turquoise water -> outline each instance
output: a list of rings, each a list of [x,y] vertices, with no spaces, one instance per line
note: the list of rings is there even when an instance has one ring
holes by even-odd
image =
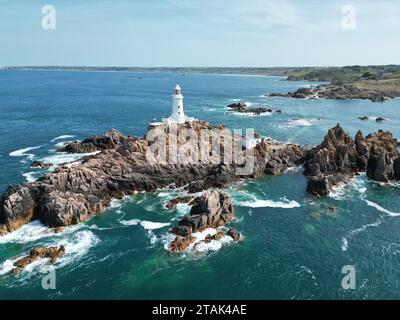
[[[354,183],[325,199],[317,199],[305,194],[306,181],[300,168],[286,174],[238,184],[225,191],[232,193],[238,219],[233,224],[244,236],[242,242],[223,244],[219,250],[202,253],[172,254],[164,249],[169,224],[189,210],[184,205],[170,211],[162,205],[181,191],[162,190],[154,194],[140,194],[115,203],[106,213],[56,235],[46,233],[46,228],[37,223],[33,223],[10,235],[0,238],[0,299],[20,298],[55,299],[105,298],[154,299],[226,298],[265,299],[367,299],[400,298],[400,216],[399,184],[381,185],[371,182],[364,176],[357,177]],[[67,160],[53,152],[57,143],[73,139],[80,139],[115,128],[126,134],[143,136],[148,123],[167,115],[171,108],[170,93],[176,82],[181,84],[185,97],[185,110],[188,115],[215,123],[224,123],[230,128],[253,128],[264,136],[311,146],[320,142],[327,130],[338,122],[353,135],[360,128],[366,133],[381,129],[390,130],[400,138],[400,99],[380,104],[362,101],[300,100],[264,97],[264,93],[292,91],[309,83],[282,81],[282,78],[192,74],[91,72],[0,72],[0,191],[4,192],[7,186],[35,179],[44,172],[31,169],[29,165],[32,159],[44,159],[54,163]],[[41,284],[43,265],[40,261],[18,275],[7,274],[14,259],[25,254],[34,246],[66,245],[67,254],[55,264],[57,284],[56,290],[43,290]],[[238,115],[226,112],[226,105],[239,100],[266,105],[274,109],[282,109],[283,113],[257,117]],[[341,289],[341,268],[346,265],[354,265],[356,269],[356,290]],[[373,117],[382,116],[388,119],[385,123],[357,120],[362,115]],[[328,205],[338,208],[333,214],[326,211]]]

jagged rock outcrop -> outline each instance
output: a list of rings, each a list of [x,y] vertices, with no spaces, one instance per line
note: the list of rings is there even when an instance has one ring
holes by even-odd
[[[234,219],[234,214],[230,196],[214,191],[207,191],[202,196],[193,200],[193,205],[189,215],[185,215],[179,222],[177,226],[172,229],[172,232],[180,236],[190,236],[193,232],[202,231],[207,228],[217,228],[222,226]]]
[[[176,236],[175,240],[170,243],[169,248],[172,252],[179,252],[183,251],[197,239],[192,234],[196,232],[203,231],[208,228],[218,228],[223,226],[233,220],[235,217],[231,199],[229,195],[215,191],[207,191],[201,196],[194,199],[192,203],[193,205],[189,214],[184,216],[178,223],[178,225],[172,228],[171,232],[177,235]],[[212,240],[217,240],[226,235],[220,231],[215,234],[206,236],[204,241],[208,242]],[[239,232],[232,227],[226,234],[232,237],[235,240],[239,240],[240,236]]]
[[[240,179],[260,177],[264,174],[278,174],[295,165],[302,163],[305,151],[299,146],[294,144],[283,144],[263,139],[254,149],[254,161],[250,165],[250,172],[238,175],[238,171],[246,165],[222,159],[224,152],[216,156],[210,162],[199,162],[184,161],[191,158],[190,150],[180,155],[182,161],[174,162],[160,158],[158,154],[147,154],[154,143],[146,140],[123,135],[114,129],[104,135],[87,139],[81,142],[74,142],[64,147],[63,151],[83,153],[95,151],[101,151],[98,154],[83,158],[81,164],[74,166],[61,166],[43,176],[35,182],[9,187],[0,199],[0,234],[14,231],[24,224],[37,219],[51,227],[60,227],[78,223],[106,209],[113,198],[119,198],[141,191],[155,191],[160,188],[185,186],[189,192],[196,192],[215,187],[224,187]],[[220,136],[229,137],[229,132],[222,126],[213,126],[203,121],[199,121],[177,126],[178,136],[184,128],[195,131],[217,129]],[[203,150],[205,144],[199,140],[195,140],[200,151],[209,155],[211,149]],[[233,154],[233,146],[222,144],[220,150]],[[185,139],[172,147],[172,152],[186,143]],[[246,150],[242,149],[239,154],[243,156]]]
[[[239,232],[236,228],[230,228],[227,232],[226,234],[232,238],[232,239],[236,241],[240,239],[241,236]]]
[[[125,141],[126,143],[132,137],[126,136],[121,135],[117,130],[113,129],[111,131],[107,132],[103,135],[99,136],[94,136],[86,139],[80,142],[76,141],[68,144],[62,148],[58,150],[59,152],[76,153],[89,153],[101,150],[104,150],[116,148],[118,146],[123,146]]]
[[[179,204],[192,204],[190,203],[194,200],[194,196],[190,196],[184,196],[175,198],[171,200],[166,204],[166,208],[170,209],[174,208]]]
[[[229,111],[241,113],[247,113],[251,114],[258,115],[265,113],[269,113],[272,112],[272,109],[264,107],[248,108],[245,102],[238,102],[238,103],[234,103],[227,106],[227,107],[229,110]]]
[[[49,163],[43,163],[45,162],[35,160],[35,161],[32,162],[31,167],[34,168],[46,169],[50,168],[53,164]]]
[[[19,272],[28,265],[40,258],[50,258],[50,263],[52,264],[56,262],[58,258],[64,255],[65,253],[65,248],[62,244],[60,247],[43,247],[31,249],[29,255],[20,259],[15,262],[14,263],[14,267],[12,271],[13,273],[17,273]]]
[[[332,187],[348,181],[356,174],[360,172],[367,172],[368,177],[377,181],[388,182],[394,180],[398,180],[400,176],[398,168],[399,164],[399,154],[396,147],[396,141],[390,132],[379,131],[371,134],[364,138],[363,134],[358,130],[354,141],[339,125],[329,130],[322,143],[308,152],[305,159],[304,169],[304,173],[308,178],[307,191],[313,194],[324,196],[328,195]]]

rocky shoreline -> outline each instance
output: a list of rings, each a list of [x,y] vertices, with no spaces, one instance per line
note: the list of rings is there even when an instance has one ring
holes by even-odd
[[[161,188],[175,188],[184,187],[190,195],[171,201],[167,206],[172,208],[179,203],[189,203],[193,206],[190,215],[183,218],[173,230],[178,240],[173,251],[178,251],[191,244],[191,234],[207,227],[217,227],[230,221],[233,217],[233,209],[228,195],[208,193],[199,198],[190,194],[213,189],[224,188],[239,180],[259,178],[264,175],[273,175],[283,173],[290,168],[304,164],[304,173],[308,178],[307,191],[312,194],[326,196],[334,186],[344,183],[360,172],[365,172],[373,180],[387,182],[400,179],[400,161],[397,149],[397,141],[390,132],[379,131],[365,137],[358,131],[354,141],[339,125],[329,130],[321,144],[308,151],[298,145],[281,143],[262,139],[254,148],[254,169],[251,174],[238,176],[235,170],[242,165],[221,162],[213,163],[166,163],[155,157],[151,162],[146,155],[152,144],[145,139],[126,136],[115,130],[78,142],[72,142],[61,150],[75,153],[100,152],[85,158],[76,166],[59,166],[54,171],[45,174],[37,181],[9,187],[1,198],[0,205],[0,235],[15,231],[23,225],[34,220],[40,220],[44,225],[55,228],[78,224],[106,210],[112,199],[134,194],[140,191],[153,192]],[[203,120],[178,126],[177,131],[188,129],[196,131],[203,129],[209,130],[218,128],[223,136],[226,129],[222,126],[213,126]],[[211,200],[215,204],[216,212],[209,204]],[[200,148],[201,141],[197,141]]]
[[[285,97],[301,99],[332,99],[343,100],[356,99],[369,100],[373,102],[383,102],[390,99],[400,97],[400,89],[399,84],[386,83],[385,80],[375,81],[366,81],[368,80],[343,84],[325,84],[308,88],[300,88],[294,92],[284,93],[272,93],[267,96],[274,97]]]

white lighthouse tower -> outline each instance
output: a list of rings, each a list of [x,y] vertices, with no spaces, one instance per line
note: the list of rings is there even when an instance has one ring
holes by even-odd
[[[180,87],[177,83],[174,89],[174,93],[172,94],[173,104],[172,113],[171,117],[175,120],[176,123],[180,124],[185,123],[185,117],[183,107],[183,100],[184,98]]]
[[[163,123],[170,124],[172,123],[177,124],[183,124],[187,122],[191,122],[195,120],[194,118],[185,116],[184,112],[183,101],[184,97],[182,93],[181,87],[177,84],[176,83],[172,97],[173,102],[172,105],[172,113],[170,117],[166,118],[163,119]]]

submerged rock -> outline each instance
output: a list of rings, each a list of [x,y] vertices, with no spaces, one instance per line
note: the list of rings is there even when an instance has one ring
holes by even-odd
[[[50,168],[53,164],[49,163],[45,163],[41,161],[36,161],[36,160],[32,162],[31,167],[36,168],[46,169]]]
[[[50,258],[50,263],[52,264],[56,262],[58,258],[64,255],[65,253],[65,248],[62,244],[60,247],[42,247],[31,249],[29,255],[20,259],[15,262],[14,263],[14,267],[12,271],[13,273],[17,273],[19,272],[28,265],[40,258]]]

